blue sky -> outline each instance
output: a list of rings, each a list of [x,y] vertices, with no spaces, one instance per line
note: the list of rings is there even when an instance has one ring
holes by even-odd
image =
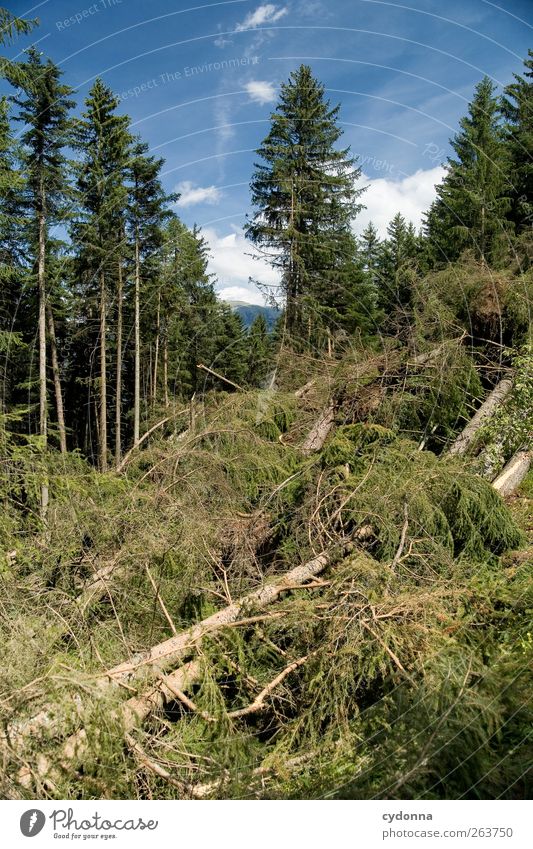
[[[46,0],[34,4],[22,2],[7,4],[18,15],[38,18],[41,26],[10,49],[11,57],[33,42],[65,70],[64,81],[76,88],[81,102],[98,75],[121,97],[121,111],[130,115],[134,128],[149,144],[152,151],[165,158],[164,181],[168,189],[182,192],[177,211],[186,223],[200,225],[208,239],[212,256],[211,265],[223,297],[261,302],[261,297],[248,281],[250,274],[269,284],[276,283],[272,270],[251,258],[241,230],[249,207],[248,185],[256,148],[266,133],[280,83],[304,60],[324,83],[332,103],[340,103],[345,141],[359,157],[368,190],[363,198],[368,208],[354,225],[359,231],[371,217],[383,234],[388,220],[399,210],[418,225],[433,196],[435,182],[442,178],[442,164],[449,151],[448,141],[465,111],[475,85],[485,73],[499,86],[507,84],[533,44],[533,3],[529,0],[447,0],[409,0],[405,3],[380,0],[293,0],[263,3],[246,0],[210,3],[199,0]]]

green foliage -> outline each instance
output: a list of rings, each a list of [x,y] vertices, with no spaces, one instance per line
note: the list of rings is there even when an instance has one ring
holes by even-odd
[[[334,147],[343,133],[338,125],[339,107],[331,107],[325,96],[325,87],[312,76],[310,67],[303,65],[282,85],[279,103],[272,116],[270,131],[257,152],[262,161],[256,165],[251,184],[252,203],[256,211],[246,228],[247,236],[266,253],[273,267],[280,269],[286,298],[286,322],[289,333],[302,343],[324,345],[323,332],[329,328],[333,334],[342,329],[351,333],[358,328],[366,331],[372,324],[373,304],[369,286],[358,260],[356,243],[350,222],[360,209],[359,199],[362,189],[355,187],[360,173],[348,150]]]
[[[460,120],[461,131],[450,141],[456,156],[448,160],[446,178],[437,188],[437,198],[428,215],[428,236],[435,261],[440,264],[457,260],[465,249],[470,249],[478,261],[494,264],[500,260],[508,237],[506,217],[510,207],[508,176],[508,153],[504,140],[494,86],[486,76],[476,87],[468,115]]]

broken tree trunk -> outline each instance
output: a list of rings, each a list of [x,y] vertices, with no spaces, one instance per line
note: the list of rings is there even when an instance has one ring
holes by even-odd
[[[504,378],[496,386],[458,437],[457,437],[448,450],[449,455],[464,455],[472,444],[477,433],[481,427],[493,413],[498,406],[506,399],[512,389],[513,383],[512,378]]]
[[[334,424],[336,405],[332,400],[327,407],[322,412],[310,431],[301,447],[302,453],[308,455],[321,450]]]
[[[134,677],[137,671],[152,667],[160,671],[173,666],[205,636],[246,616],[248,610],[262,609],[278,598],[281,593],[295,586],[301,586],[324,570],[330,561],[330,556],[322,552],[306,564],[300,565],[273,582],[262,586],[183,632],[153,647],[148,651],[107,671],[98,681],[101,685],[128,680]]]
[[[192,653],[204,636],[239,622],[250,608],[260,610],[275,601],[281,593],[303,585],[323,571],[332,560],[332,555],[324,552],[306,563],[296,567],[273,582],[262,586],[178,635],[155,646],[145,653],[110,670],[96,679],[96,684],[101,690],[112,685],[121,685],[128,679],[134,678],[136,672],[151,668],[159,674],[181,662],[186,653]],[[16,722],[5,730],[5,739],[11,742],[11,747],[22,744],[25,739],[36,734],[38,730],[57,731],[51,717],[53,713],[52,706],[45,706],[39,714],[23,722]],[[126,704],[125,711],[132,710],[141,716],[143,709],[153,702],[151,693],[160,691],[162,686],[167,685],[182,673],[178,669],[162,681],[154,685],[146,692],[129,700]],[[184,689],[174,681],[175,689]],[[111,569],[114,564],[110,564],[106,569]],[[180,669],[189,668],[189,663]]]
[[[512,494],[519,486],[526,476],[531,466],[533,458],[533,451],[529,450],[523,450],[516,452],[493,482],[492,485],[501,496],[505,497]]]

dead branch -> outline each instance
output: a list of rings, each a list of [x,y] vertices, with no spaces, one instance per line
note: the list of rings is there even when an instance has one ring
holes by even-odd
[[[416,367],[432,364],[435,360],[439,360],[445,349],[453,345],[460,345],[464,339],[468,337],[468,334],[465,330],[462,335],[453,339],[448,340],[427,352],[424,352],[415,356],[412,361]]]
[[[232,718],[238,718],[255,713],[263,709],[265,700],[282,681],[292,672],[307,661],[311,655],[305,655],[290,664],[281,672],[260,692],[252,703],[247,707],[229,712],[228,716]]]
[[[213,370],[205,365],[200,363],[196,367],[206,372],[211,374],[220,380],[229,385],[233,387],[239,391],[246,391],[240,385],[226,378],[222,375]]]
[[[187,412],[187,408],[172,415],[166,417],[154,425],[147,431],[143,435],[139,440],[124,456],[116,469],[117,472],[122,472],[132,455],[151,434],[160,427],[173,418],[186,412]]]

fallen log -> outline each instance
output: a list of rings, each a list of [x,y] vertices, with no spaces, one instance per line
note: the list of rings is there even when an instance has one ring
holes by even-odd
[[[323,446],[333,426],[335,417],[336,405],[332,400],[327,407],[322,412],[310,431],[301,447],[302,453],[306,455],[319,451]]]
[[[512,378],[503,378],[492,391],[473,417],[464,429],[455,440],[447,451],[448,455],[464,455],[472,444],[477,433],[481,427],[490,417],[498,406],[506,399],[512,389],[513,383]]]
[[[129,679],[133,679],[137,672],[149,668],[158,672],[160,679],[140,695],[132,697],[123,705],[121,712],[128,731],[136,721],[141,721],[171,698],[175,698],[174,690],[182,690],[191,683],[193,673],[198,675],[200,667],[189,663],[164,676],[164,669],[170,669],[182,660],[185,654],[192,651],[205,636],[224,627],[247,621],[243,616],[249,608],[262,609],[276,600],[281,593],[302,586],[322,572],[332,561],[331,553],[323,552],[306,563],[296,567],[283,575],[273,582],[262,586],[185,631],[153,647],[149,651],[113,668],[97,678],[96,683],[100,690],[113,685],[119,686]],[[10,749],[17,748],[38,731],[45,730],[54,734],[57,730],[58,723],[51,706],[42,709],[38,715],[25,722],[16,722],[1,735]],[[58,762],[69,761],[76,758],[76,753],[85,751],[87,746],[85,730],[81,729],[70,736],[63,745]],[[36,768],[40,776],[49,774],[50,768],[47,760],[41,756],[42,765]],[[32,771],[28,768],[20,772],[21,784],[31,782]],[[254,621],[259,617],[248,617]]]
[[[131,680],[138,671],[152,667],[160,671],[173,666],[205,636],[218,630],[242,618],[248,610],[262,609],[278,598],[280,594],[290,588],[301,586],[324,570],[332,557],[324,552],[305,564],[296,567],[273,582],[262,586],[183,632],[153,647],[148,651],[107,671],[98,681],[99,685],[104,687],[111,683]]]
[[[525,478],[531,466],[533,458],[533,451],[529,450],[522,450],[515,453],[501,472],[492,483],[493,488],[503,497],[510,495],[515,491]]]

